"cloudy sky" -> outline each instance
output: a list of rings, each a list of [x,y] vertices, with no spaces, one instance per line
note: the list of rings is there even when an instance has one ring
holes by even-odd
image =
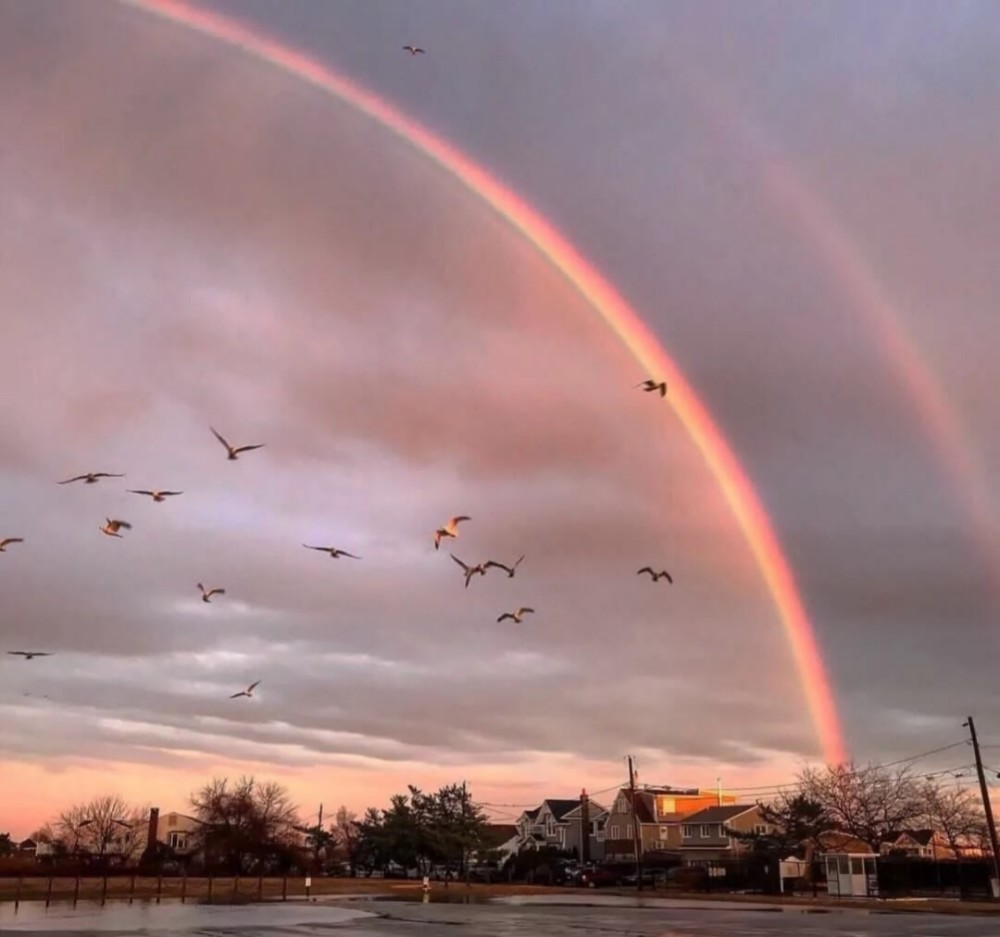
[[[428,787],[465,778],[482,801],[512,805],[612,786],[624,777],[623,755],[637,754],[641,781],[743,787],[780,782],[823,753],[774,603],[718,485],[667,402],[633,389],[646,375],[583,299],[516,231],[422,154],[349,106],[242,52],[118,3],[3,0],[0,20],[0,535],[26,538],[0,556],[3,648],[55,651],[49,659],[0,661],[0,827],[23,835],[73,799],[112,790],[170,811],[210,775],[252,772],[288,783],[302,808],[378,805],[409,782]],[[613,282],[667,349],[724,431],[775,524],[815,629],[852,757],[887,761],[958,741],[968,712],[998,741],[1000,531],[993,494],[1000,464],[995,388],[1000,78],[995,66],[1000,16],[989,2],[729,2],[462,0],[234,0],[202,4],[329,65],[461,149],[531,203]],[[465,560],[526,558],[513,580],[494,572],[465,589],[448,551]],[[458,541],[435,553],[432,530],[454,513],[472,515]],[[241,443],[268,445],[229,463],[208,426]],[[127,473],[95,485],[53,483],[86,470]],[[364,558],[332,561],[302,543],[334,544]],[[183,490],[163,505],[127,492],[132,487]],[[106,516],[132,522],[122,541],[98,533]],[[672,571],[674,586],[636,577],[648,563]],[[494,619],[522,604],[538,610],[520,626]],[[942,768],[968,760],[962,749],[920,763]],[[200,602],[196,582],[228,590],[209,606]],[[253,701],[227,696],[262,678]]]

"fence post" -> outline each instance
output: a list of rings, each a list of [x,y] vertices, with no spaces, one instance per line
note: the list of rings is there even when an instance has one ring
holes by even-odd
[[[213,889],[213,877],[210,873],[208,876],[208,880],[207,895],[208,902],[210,905],[212,901]]]
[[[53,885],[53,879],[51,874],[48,879],[47,885],[45,905],[47,908],[50,904]]]
[[[282,883],[282,901],[287,901],[287,889],[288,879],[287,875],[284,875]]]
[[[238,895],[239,887],[239,876],[238,874],[234,876],[233,885],[233,896],[234,900]]]
[[[102,893],[101,902],[102,906],[105,904],[107,895],[108,883],[108,876],[106,871],[103,876],[102,883]]]
[[[263,896],[263,876],[259,874],[258,879],[258,884],[257,895],[258,901],[261,901]]]
[[[23,880],[23,876],[18,876],[15,895],[15,899],[14,906],[16,912],[20,902]]]
[[[136,877],[133,872],[130,877],[129,902],[131,904],[133,903],[135,888]]]
[[[305,880],[305,892],[306,900],[308,901],[310,897],[311,885],[311,876],[306,875]]]
[[[157,877],[157,882],[156,903],[159,904],[161,899],[162,889],[162,872]]]
[[[75,878],[74,886],[73,901],[73,905],[75,906],[78,900],[80,888],[80,876],[78,873]]]
[[[181,896],[181,901],[183,905],[186,901],[187,874],[186,869],[182,871]]]

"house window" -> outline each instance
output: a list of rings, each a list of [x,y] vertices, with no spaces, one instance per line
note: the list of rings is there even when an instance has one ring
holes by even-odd
[[[633,826],[631,823],[626,825],[626,838],[632,839],[633,835]]]
[[[718,824],[718,836],[724,839],[728,838],[728,835],[725,824]]]
[[[186,846],[186,838],[183,833],[174,831],[168,835],[168,844],[172,849],[179,850],[183,850]]]
[[[756,834],[761,835],[767,834],[768,830],[767,826],[762,824],[755,824],[752,831]]]
[[[700,827],[700,838],[710,838],[711,834],[711,826],[703,823]]]
[[[612,840],[619,840],[619,825],[612,825],[610,828],[610,836]]]
[[[694,838],[694,827],[689,825],[683,825],[683,836],[685,839]]]
[[[668,827],[660,825],[659,829],[659,833],[660,839],[668,839]]]

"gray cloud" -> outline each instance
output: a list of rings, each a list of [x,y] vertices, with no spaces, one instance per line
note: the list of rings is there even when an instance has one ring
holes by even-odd
[[[631,388],[643,375],[571,289],[492,214],[428,162],[352,111],[235,52],[112,5],[103,15],[45,2],[3,11],[0,33],[0,173],[4,174],[0,361],[10,393],[0,399],[1,534],[28,538],[0,558],[6,589],[2,641],[59,651],[46,661],[6,662],[0,748],[14,758],[183,765],[261,759],[279,767],[518,764],[539,751],[596,764],[633,749],[713,776],[715,762],[750,769],[818,754],[777,615],[719,490],[667,406]],[[241,3],[238,10],[328,57],[484,159],[563,225],[645,315],[710,404],[760,490],[788,550],[829,662],[854,753],[888,758],[934,745],[956,711],[984,711],[992,673],[994,600],[947,471],[828,262],[774,204],[734,130],[715,126],[689,85],[703,71],[799,161],[857,232],[919,338],[934,336],[932,362],[975,437],[987,473],[1000,448],[984,393],[994,322],[983,311],[997,284],[981,257],[996,221],[981,210],[985,174],[950,172],[951,149],[917,126],[918,96],[897,96],[898,153],[913,153],[922,180],[950,198],[947,230],[915,189],[872,163],[874,148],[895,143],[843,132],[877,106],[860,94],[868,78],[913,74],[927,55],[925,26],[899,13],[892,67],[870,56],[856,10],[814,64],[788,58],[803,35],[825,30],[831,7],[786,22],[781,3],[762,7],[759,43],[737,31],[721,7],[592,4],[572,16],[555,6],[512,17],[497,5],[402,5],[379,17],[365,4],[340,4],[336,31],[318,6]],[[935,74],[943,105],[978,75],[958,53],[978,30],[956,19]],[[464,590],[448,551],[466,560],[527,558],[514,581],[493,573]],[[473,515],[458,541],[435,554],[429,534],[454,512]],[[207,427],[267,448],[229,464]],[[838,115],[825,131],[786,90],[804,69],[802,95]],[[128,472],[121,482],[56,487],[54,481],[90,469]],[[419,64],[394,55],[402,32],[434,48]],[[365,558],[335,561],[301,549],[300,543],[331,542]],[[634,574],[646,562],[671,568],[677,584],[652,586]],[[496,615],[524,603],[539,609],[523,626],[495,626]],[[154,505],[124,489],[169,486],[185,494]],[[122,542],[97,533],[106,515],[135,523]],[[864,76],[840,89],[838,49]],[[228,701],[227,694],[262,676],[259,699]],[[211,607],[198,601],[197,581],[228,589]],[[987,648],[973,660],[953,650],[974,641]],[[959,298],[969,317],[939,313]],[[616,54],[587,57],[598,41]]]

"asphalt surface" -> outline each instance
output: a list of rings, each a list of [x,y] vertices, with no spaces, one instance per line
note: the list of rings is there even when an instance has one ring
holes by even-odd
[[[726,937],[948,937],[1000,937],[1000,917],[883,913],[836,909],[820,913],[779,906],[736,907],[719,903],[646,898],[640,907],[636,899],[582,896],[544,900],[522,898],[472,904],[399,901],[372,899],[257,904],[238,907],[114,902],[103,908],[97,905],[63,906],[23,903],[15,914],[12,905],[0,906],[0,932],[85,936],[148,935],[152,937],[410,937]]]

